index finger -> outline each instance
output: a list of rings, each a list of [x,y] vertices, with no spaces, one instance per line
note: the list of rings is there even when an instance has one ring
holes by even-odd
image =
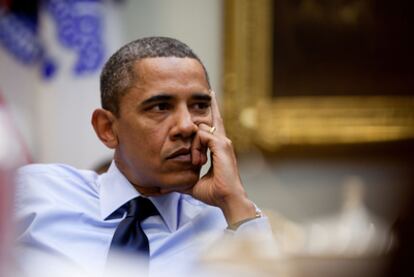
[[[219,108],[217,101],[215,92],[212,90],[210,90],[211,94],[211,104],[212,118],[213,126],[215,126],[218,132],[224,135],[225,135],[225,131],[223,121],[220,113]]]

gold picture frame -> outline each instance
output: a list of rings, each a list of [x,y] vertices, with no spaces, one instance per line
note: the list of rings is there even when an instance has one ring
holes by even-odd
[[[319,145],[380,142],[401,140],[414,138],[414,97],[410,94],[399,96],[380,96],[376,95],[362,96],[315,96],[276,97],[272,96],[272,25],[272,0],[224,0],[224,40],[225,44],[224,59],[223,113],[227,131],[236,148],[239,152],[248,151],[254,144],[267,151],[273,152],[286,145]]]

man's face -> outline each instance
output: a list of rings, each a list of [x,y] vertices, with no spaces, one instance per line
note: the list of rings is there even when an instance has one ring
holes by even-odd
[[[135,69],[139,74],[139,78],[134,87],[123,96],[120,101],[120,115],[115,120],[114,126],[118,141],[115,154],[115,159],[118,167],[129,180],[141,191],[148,191],[152,194],[162,188],[182,190],[195,184],[199,178],[200,166],[193,166],[191,160],[191,144],[201,122],[211,125],[210,92],[203,68],[197,60],[189,58],[163,57],[161,58],[147,58],[142,60],[135,65]]]

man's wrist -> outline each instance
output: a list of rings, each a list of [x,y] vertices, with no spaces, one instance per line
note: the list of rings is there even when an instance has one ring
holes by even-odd
[[[228,230],[232,230],[234,231],[238,229],[241,225],[248,222],[262,217],[262,212],[258,209],[256,207],[256,213],[254,217],[244,219],[235,223],[231,224],[229,224],[227,228]]]
[[[245,196],[238,196],[227,200],[225,204],[221,207],[220,207],[224,215],[229,226],[234,226],[239,223],[247,219],[252,219],[256,218],[257,210],[255,205]],[[242,223],[238,224],[241,225]]]

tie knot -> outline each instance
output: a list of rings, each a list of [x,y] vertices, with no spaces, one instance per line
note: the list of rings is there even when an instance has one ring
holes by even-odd
[[[127,217],[132,217],[136,218],[140,221],[141,221],[149,217],[154,215],[158,215],[159,213],[158,211],[152,202],[147,198],[146,198],[139,196],[139,197],[132,199],[129,203]]]

